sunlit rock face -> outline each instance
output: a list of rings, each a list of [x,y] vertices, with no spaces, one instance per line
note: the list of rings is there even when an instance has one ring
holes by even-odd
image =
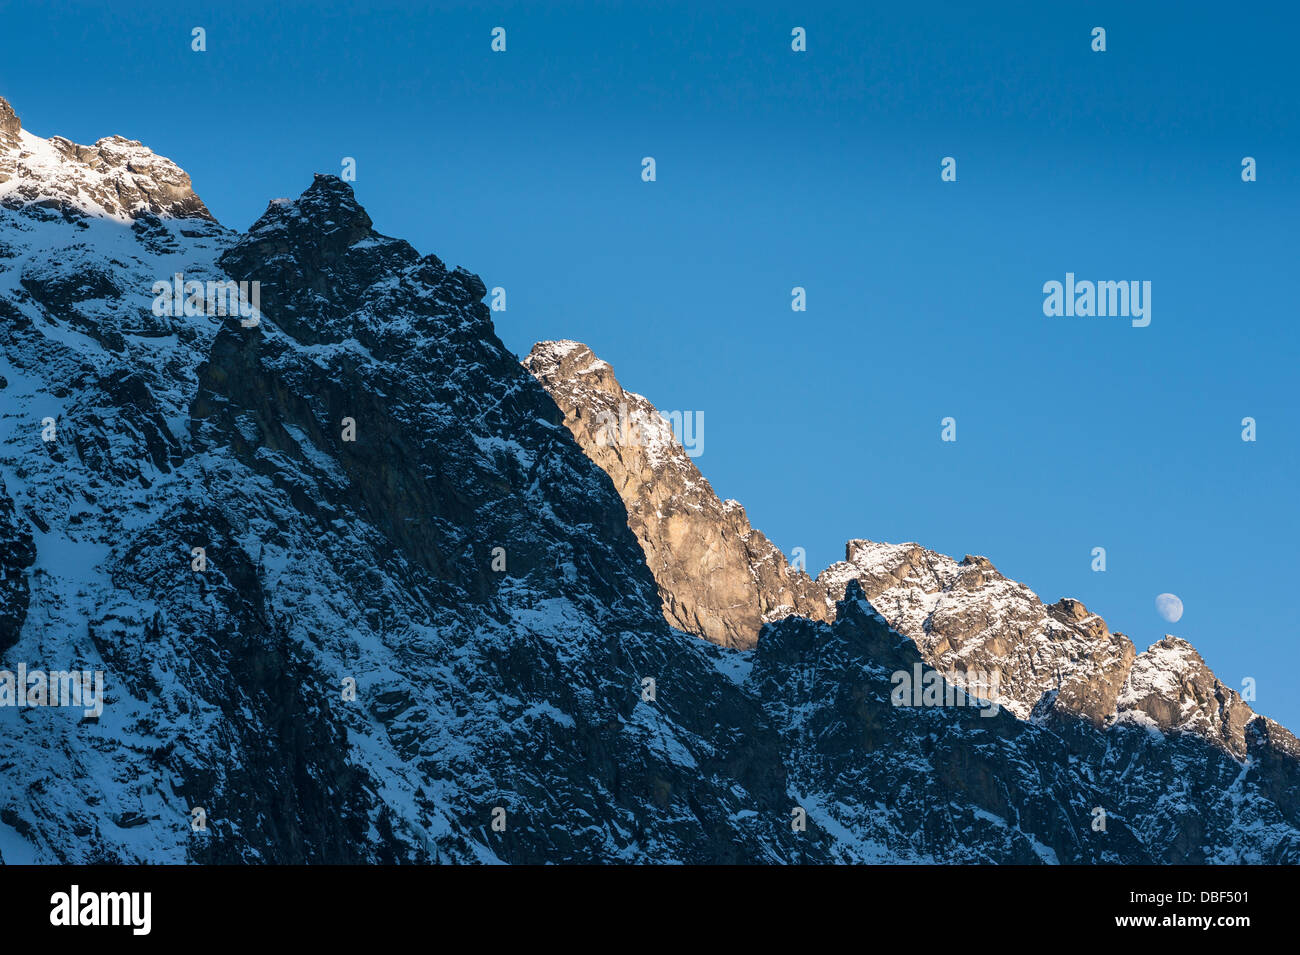
[[[536,344],[523,364],[543,384],[564,413],[565,424],[586,454],[610,476],[627,509],[628,523],[645,552],[646,561],[657,582],[667,622],[726,647],[752,648],[764,623],[793,614],[825,620],[830,612],[823,592],[804,572],[791,568],[784,555],[761,532],[751,527],[739,502],[719,500],[665,420],[644,396],[623,390],[611,367],[578,342],[561,341]]]
[[[832,565],[817,578],[831,594],[841,593],[848,580],[857,580],[874,605],[897,630],[912,637],[926,661],[942,671],[999,673],[1002,706],[1024,719],[1037,709],[1055,708],[1102,724],[1114,716],[1117,696],[1136,651],[1124,634],[1111,634],[1103,620],[1072,599],[1046,606],[1027,586],[1003,577],[986,557],[967,556],[960,561],[913,544],[894,545],[857,540],[848,542],[845,562]]]

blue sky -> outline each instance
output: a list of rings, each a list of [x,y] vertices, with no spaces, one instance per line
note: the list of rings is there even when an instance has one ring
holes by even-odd
[[[508,289],[508,311],[496,316],[500,337],[522,356],[536,339],[579,338],[613,364],[622,382],[666,409],[704,412],[703,473],[782,548],[805,547],[813,573],[842,556],[845,539],[912,540],[950,554],[980,553],[1048,600],[1074,595],[1143,649],[1168,630],[1191,641],[1230,687],[1255,677],[1258,709],[1300,731],[1300,648],[1294,614],[1297,442],[1295,285],[1300,214],[1293,40],[1300,18],[1289,4],[1004,3],[989,11],[952,4],[628,4],[131,4],[0,4],[0,89],[33,132],[87,142],[119,132],[181,163],[218,219],[245,229],[275,196],[296,195],[348,155],[357,159],[356,191],[380,228]],[[1044,317],[1042,285],[1070,270],[1082,278],[1151,281],[1152,325],[1138,330],[1123,319]],[[1182,596],[1187,614],[1175,625],[1158,618],[1153,599],[1165,590]],[[958,182],[940,182],[941,157],[957,157]],[[808,52],[790,52],[791,27],[807,28]],[[492,27],[507,28],[507,53],[489,51]],[[1257,158],[1258,182],[1241,182],[1241,157]],[[794,285],[808,289],[808,312],[789,310]],[[958,441],[940,442],[942,417],[957,418]],[[193,26],[207,29],[207,53],[189,50]],[[1258,442],[1240,440],[1242,417],[1258,420]],[[641,182],[641,157],[656,158],[658,181]],[[1107,52],[1090,50],[1092,27],[1107,29]],[[1090,570],[1095,546],[1107,548],[1107,572]]]

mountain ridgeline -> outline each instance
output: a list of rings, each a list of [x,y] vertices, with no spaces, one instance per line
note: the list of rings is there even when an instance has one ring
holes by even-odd
[[[814,579],[792,568],[733,502],[719,502],[646,400],[622,391],[609,367],[577,343],[542,343],[522,365],[495,336],[479,277],[378,232],[346,182],[319,175],[297,199],[276,199],[245,233],[217,223],[178,167],[135,142],[113,136],[88,147],[32,135],[0,99],[0,671],[103,671],[102,713],[64,706],[0,705],[0,859],[6,862],[308,863],[645,862],[730,863],[922,862],[1097,863],[1300,862],[1300,745],[1216,680],[1192,648],[1171,636],[1143,653],[1074,600],[1048,605],[977,557],[958,562],[915,546],[850,541],[847,559]],[[259,283],[257,320],[200,307],[157,310],[155,288],[179,275],[198,284]],[[999,705],[945,685],[947,705],[897,705],[896,676],[973,669],[1002,672]],[[600,443],[595,415],[624,401],[657,437],[633,448]]]

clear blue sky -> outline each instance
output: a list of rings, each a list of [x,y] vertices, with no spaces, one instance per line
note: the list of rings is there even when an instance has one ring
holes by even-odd
[[[1300,18],[1292,4],[1115,3],[889,4],[630,4],[32,3],[0,4],[0,89],[33,132],[89,142],[114,132],[139,139],[183,165],[218,219],[242,230],[277,196],[300,194],[316,171],[339,172],[344,155],[358,160],[356,190],[378,227],[508,289],[509,311],[496,317],[501,338],[522,356],[536,339],[583,339],[661,409],[704,411],[703,473],[782,548],[806,547],[812,572],[841,557],[844,539],[911,540],[957,556],[978,552],[1049,600],[1075,595],[1143,649],[1168,629],[1193,642],[1228,685],[1258,680],[1257,709],[1300,731],[1300,647],[1295,616],[1297,515],[1296,282],[1300,206],[1295,37]],[[1152,281],[1152,325],[1137,330],[1121,319],[1044,317],[1042,284],[1073,270],[1080,278]],[[1162,590],[1185,600],[1183,621],[1165,625],[1153,605]],[[940,157],[958,158],[958,182],[940,183]],[[807,314],[789,310],[792,286],[808,288]],[[808,29],[808,53],[790,52],[791,27]],[[940,418],[957,417],[958,442],[940,442]],[[1258,419],[1258,443],[1240,441],[1241,418]],[[492,27],[507,28],[507,53],[489,51]],[[207,29],[207,53],[190,52],[191,27]],[[658,182],[640,181],[643,155],[657,158]],[[1259,181],[1241,182],[1240,160],[1256,157]],[[1107,548],[1108,571],[1090,571],[1092,547]],[[1092,27],[1107,28],[1107,52],[1091,52]]]

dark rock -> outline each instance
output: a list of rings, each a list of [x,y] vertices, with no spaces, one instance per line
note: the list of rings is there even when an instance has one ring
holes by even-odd
[[[26,571],[35,563],[36,552],[32,535],[18,515],[13,501],[6,492],[4,481],[0,477],[0,653],[17,643],[26,617],[30,601],[30,589]]]

